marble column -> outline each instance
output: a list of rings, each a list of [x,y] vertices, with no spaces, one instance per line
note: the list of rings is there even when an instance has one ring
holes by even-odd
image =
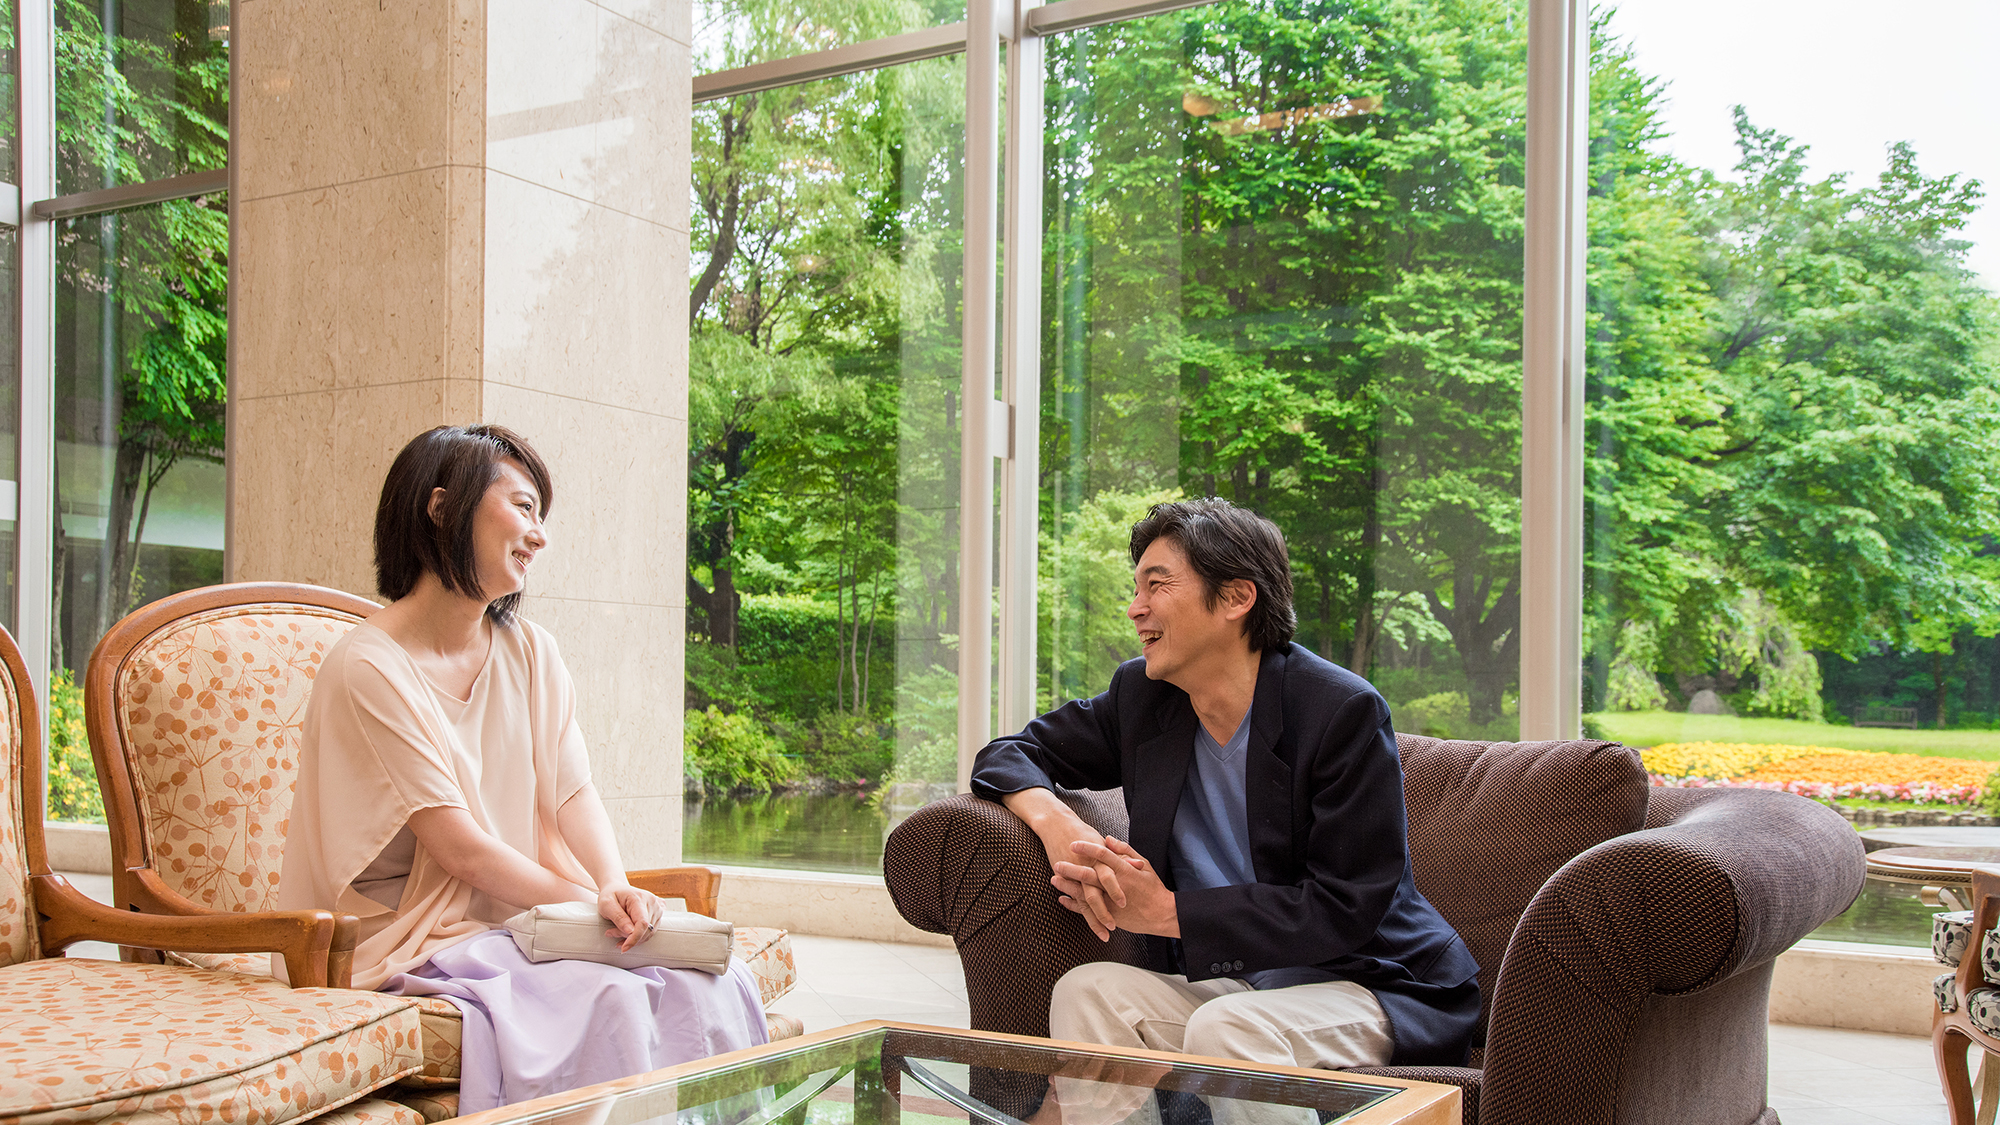
[[[524,612],[554,633],[580,689],[584,730],[628,867],[666,865],[679,859],[683,673],[691,0],[236,0],[232,242],[230,578],[314,582],[375,597],[370,537],[378,488],[392,456],[410,437],[438,423],[500,422],[526,435],[549,461],[554,481],[550,549],[537,566]]]

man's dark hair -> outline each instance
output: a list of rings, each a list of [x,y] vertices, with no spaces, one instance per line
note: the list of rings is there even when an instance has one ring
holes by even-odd
[[[485,424],[470,426],[440,426],[417,436],[398,454],[387,475],[379,501],[374,534],[378,590],[392,601],[410,594],[425,571],[435,575],[447,590],[477,599],[484,596],[477,579],[473,543],[473,516],[490,485],[499,477],[503,461],[512,460],[524,469],[539,494],[540,515],[545,518],[552,505],[552,486],[546,464],[527,441],[502,425]],[[498,625],[511,625],[520,599],[518,591],[493,601],[487,607],[487,615]],[[435,521],[428,511],[433,489],[445,489]]]
[[[1286,546],[1281,531],[1270,520],[1218,498],[1157,503],[1133,529],[1129,548],[1134,566],[1155,539],[1166,538],[1178,545],[1205,586],[1209,608],[1216,606],[1222,585],[1238,579],[1252,581],[1258,595],[1244,623],[1251,650],[1264,651],[1289,642],[1296,632],[1292,582]]]

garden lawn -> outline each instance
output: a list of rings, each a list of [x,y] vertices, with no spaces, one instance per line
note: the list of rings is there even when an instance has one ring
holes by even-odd
[[[1587,717],[1605,737],[1639,748],[1674,742],[1774,743],[1994,761],[2000,761],[2000,731],[1936,730],[1911,730],[1896,728],[1861,728],[1790,720],[1701,715],[1659,711],[1597,713]]]

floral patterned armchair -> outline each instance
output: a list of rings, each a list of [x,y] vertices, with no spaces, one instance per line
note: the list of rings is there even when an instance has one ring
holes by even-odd
[[[275,906],[304,716],[312,682],[328,649],[379,606],[365,599],[328,588],[286,583],[243,583],[204,588],[170,596],[137,610],[108,631],[91,656],[85,679],[86,720],[110,829],[115,900],[121,908],[157,916],[197,917],[269,911]],[[462,1019],[458,1009],[440,997],[412,997],[422,1017],[422,1071],[403,1078],[396,1098],[431,1122],[456,1115]],[[784,930],[738,927],[735,953],[757,973],[766,1007],[796,980],[788,936]],[[714,916],[720,874],[703,866],[628,872],[632,884],[685,901],[689,910]],[[261,976],[268,975],[269,957],[257,952],[200,953],[178,947],[164,957],[173,963]],[[337,987],[349,983],[352,938],[327,958],[326,978]],[[803,1033],[799,1020],[767,1011],[769,1033],[774,1040]],[[128,950],[131,959],[159,960],[150,950]]]
[[[135,1118],[170,1125],[233,1121],[249,1125],[282,1125],[310,1120],[341,1125],[418,1125],[418,1115],[373,1093],[420,1069],[419,1012],[402,998],[323,987],[330,953],[353,947],[353,930],[325,911],[169,917],[132,914],[92,901],[49,869],[43,837],[42,722],[35,694],[12,636],[0,630],[0,771],[7,813],[0,821],[0,1027],[0,1120],[10,1125],[54,1125]],[[179,966],[64,957],[62,950],[84,940],[149,949],[178,948],[225,956],[251,950],[280,951],[299,985]]]
[[[1936,960],[1953,968],[1934,980],[1933,1047],[1952,1125],[1973,1125],[1976,1116],[1968,1048],[1981,1049],[1978,1121],[1993,1122],[2000,1095],[2000,1014],[2000,929],[2000,868],[1974,869],[1969,910],[1934,914],[1932,946]]]

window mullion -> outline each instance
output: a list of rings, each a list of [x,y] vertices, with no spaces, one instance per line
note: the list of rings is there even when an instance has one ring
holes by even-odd
[[[16,512],[15,632],[37,692],[47,699],[51,628],[51,539],[56,517],[54,466],[54,221],[36,213],[25,204],[55,196],[54,11],[52,4],[17,4],[18,105],[21,220],[17,242],[18,369],[20,382],[19,453]]]
[[[1588,98],[1588,0],[1531,0],[1529,32],[1522,427],[1520,720],[1523,739],[1575,738],[1580,735],[1581,693],[1583,339]]]

